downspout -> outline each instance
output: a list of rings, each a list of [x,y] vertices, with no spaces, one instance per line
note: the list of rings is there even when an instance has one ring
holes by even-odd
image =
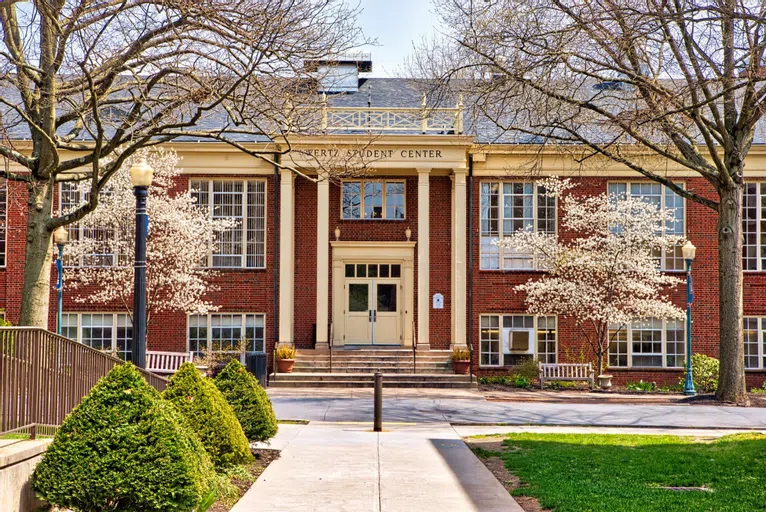
[[[473,221],[474,217],[473,212],[473,155],[469,153],[468,158],[468,261],[467,284],[467,310],[468,346],[470,358],[470,378],[472,383],[474,374],[473,365],[474,361],[473,340],[473,246]]]
[[[274,241],[273,252],[274,256],[273,273],[273,286],[274,290],[273,297],[273,322],[274,344],[276,345],[279,339],[279,273],[280,257],[279,253],[280,227],[279,217],[280,207],[280,187],[279,164],[281,161],[281,153],[274,153],[274,169],[273,173],[274,177],[274,213],[273,217],[274,221]],[[276,375],[276,360],[271,361]]]

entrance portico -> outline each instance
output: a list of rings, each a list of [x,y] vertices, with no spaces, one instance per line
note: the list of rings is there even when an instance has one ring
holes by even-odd
[[[354,141],[335,136],[307,139],[295,143],[286,158],[308,176],[317,176],[315,186],[301,178],[281,180],[279,339],[279,343],[295,343],[294,339],[306,340],[307,304],[300,297],[316,283],[314,347],[318,349],[346,346],[387,346],[412,347],[415,339],[419,350],[466,346],[466,302],[465,298],[467,213],[466,188],[468,140],[461,136],[424,136],[384,136],[368,144],[364,150],[354,149]],[[323,174],[332,163],[321,159],[341,158],[345,152],[371,159],[360,177],[328,180]],[[314,187],[315,192],[301,192],[301,198],[316,194],[316,225],[303,220],[301,215],[312,215],[294,200],[297,185],[304,191]],[[315,272],[297,264],[294,255],[314,245],[307,234],[316,232]],[[342,202],[348,189],[354,189],[365,205]],[[441,220],[445,217],[451,228],[445,234]],[[438,230],[432,235],[433,222],[440,222]],[[394,202],[388,203],[389,194],[398,196]],[[356,208],[352,217],[344,208]],[[296,315],[300,315],[301,325],[294,324]],[[297,229],[301,234],[300,242],[295,238]],[[389,217],[392,210],[398,212],[395,218]],[[307,348],[302,340],[297,348]]]

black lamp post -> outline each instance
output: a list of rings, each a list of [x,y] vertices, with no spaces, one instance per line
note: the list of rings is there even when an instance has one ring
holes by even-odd
[[[143,157],[139,162],[132,165],[130,170],[132,183],[136,200],[136,227],[134,273],[134,299],[132,337],[133,362],[138,367],[145,368],[146,364],[146,245],[148,230],[147,200],[148,188],[151,184],[153,176],[153,170]]]
[[[693,291],[691,271],[692,263],[696,254],[696,248],[688,239],[682,247],[682,254],[686,264],[687,286],[687,324],[686,335],[687,339],[686,362],[686,372],[684,390],[684,394],[691,396],[696,395],[696,391],[694,387],[692,371],[692,305],[694,296]]]
[[[53,231],[54,244],[56,244],[58,251],[58,256],[56,261],[57,275],[57,282],[56,286],[57,296],[57,320],[56,331],[58,335],[62,335],[62,318],[63,296],[63,255],[64,247],[68,242],[68,232],[64,227],[60,227]]]

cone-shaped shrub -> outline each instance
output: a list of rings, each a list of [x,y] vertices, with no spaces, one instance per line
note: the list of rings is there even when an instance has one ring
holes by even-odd
[[[171,378],[167,388],[163,393],[164,398],[171,401],[187,419],[190,426],[198,435],[216,466],[220,467],[248,462],[253,459],[247,439],[230,405],[211,380],[203,376],[192,363],[184,363]]]
[[[193,511],[209,491],[214,477],[213,465],[201,442],[187,426],[183,417],[172,405],[162,400],[158,392],[148,385],[132,364],[126,363],[111,370],[66,418],[33,474],[33,486],[36,492],[50,503],[84,512],[111,510],[116,511]]]
[[[265,391],[260,385],[257,379],[237,360],[232,360],[215,379],[215,384],[232,407],[249,441],[266,441],[276,434],[278,428],[276,418],[270,401]]]

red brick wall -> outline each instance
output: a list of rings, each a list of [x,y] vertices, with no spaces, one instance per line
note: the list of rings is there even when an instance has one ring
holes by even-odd
[[[316,321],[316,302],[317,222],[317,184],[301,177],[295,177],[295,246],[294,311],[294,343],[299,348],[313,348],[313,327]]]
[[[452,236],[451,232],[452,214],[452,181],[450,177],[430,177],[430,202],[429,207],[430,227],[430,269],[429,326],[430,348],[435,349],[449,349],[452,340],[451,329],[451,309],[452,305],[451,280]],[[441,293],[444,297],[444,308],[440,310],[432,308],[432,298],[435,293]]]
[[[692,274],[694,280],[695,298],[693,309],[693,351],[718,357],[718,271],[716,213],[705,206],[686,200],[686,223],[687,235],[698,248]],[[472,331],[469,335],[475,354],[474,369],[480,374],[490,374],[511,369],[484,369],[479,367],[479,337],[480,315],[485,313],[520,314],[525,312],[524,295],[513,290],[514,286],[543,274],[539,272],[499,271],[480,271],[479,219],[480,215],[480,183],[484,180],[474,177],[473,188],[473,248],[473,305],[471,312],[473,322]],[[572,318],[558,317],[558,358],[560,362],[576,361],[584,357],[586,361],[595,361],[595,357],[586,339]],[[744,310],[746,314],[764,314],[766,310],[766,296],[762,292],[766,286],[766,274],[762,273],[745,274]],[[641,379],[656,381],[659,385],[676,383],[681,374],[679,370],[627,369],[611,369],[617,383]],[[575,189],[571,193],[577,195],[593,195],[605,192],[610,178],[579,178]],[[717,194],[703,178],[684,179],[688,189],[706,197],[715,198]],[[675,305],[684,308],[686,300],[686,286],[682,285],[668,293]],[[748,372],[748,385],[760,385],[766,376],[766,372]],[[576,234],[563,231],[559,222],[559,236],[566,241]],[[561,207],[558,208],[558,221],[562,215]],[[682,272],[678,277],[685,278]]]

